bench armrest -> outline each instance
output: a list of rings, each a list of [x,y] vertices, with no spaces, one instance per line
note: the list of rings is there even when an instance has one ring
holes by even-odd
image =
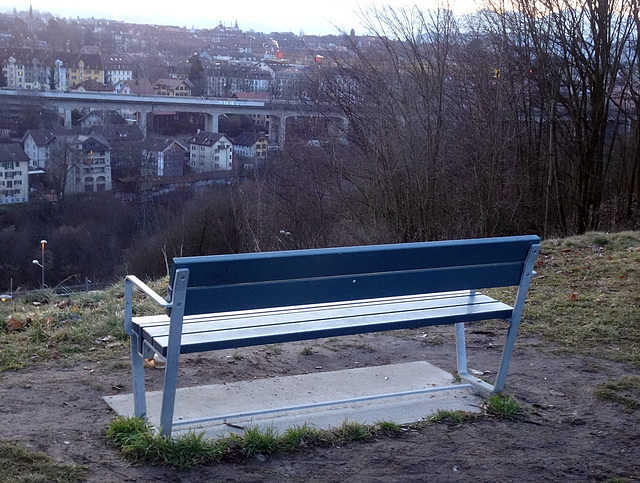
[[[125,279],[131,282],[148,296],[152,298],[156,303],[164,308],[167,308],[171,306],[171,303],[166,301],[166,299],[161,296],[143,282],[137,277],[133,275],[128,275]]]
[[[133,303],[133,284],[137,287],[155,302],[162,307],[166,309],[172,307],[172,303],[163,298],[137,277],[129,274],[125,279],[125,330],[127,334],[131,335],[132,329]]]

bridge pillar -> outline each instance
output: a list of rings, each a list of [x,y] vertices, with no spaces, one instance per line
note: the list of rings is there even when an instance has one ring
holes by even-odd
[[[205,113],[205,131],[210,132],[218,132],[218,116],[217,114]]]
[[[148,128],[147,120],[148,116],[151,111],[139,111],[137,112],[136,113],[136,118],[139,129],[140,129],[145,137],[146,138],[149,134],[147,130]]]
[[[64,127],[68,129],[72,129],[72,114],[70,109],[64,109]]]

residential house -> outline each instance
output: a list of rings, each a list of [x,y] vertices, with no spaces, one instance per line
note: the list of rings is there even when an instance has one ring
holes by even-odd
[[[14,89],[33,89],[38,90],[47,88],[48,72],[46,65],[46,54],[42,51],[35,51],[31,49],[11,49],[0,53],[2,60],[2,70],[7,82],[7,87]]]
[[[208,79],[208,94],[217,97],[230,97],[233,93],[244,92],[266,92],[270,91],[272,82],[272,73],[256,65],[252,66],[246,66],[235,64],[221,63],[211,67]]]
[[[102,64],[104,71],[104,83],[113,86],[122,81],[131,80],[133,77],[134,63],[133,59],[128,56],[119,54],[103,54],[101,57]]]
[[[145,140],[141,146],[143,156],[146,161],[143,175],[163,177],[164,176],[182,176],[184,173],[184,167],[189,157],[189,150],[173,138],[162,138],[152,137]]]
[[[105,84],[95,79],[87,79],[77,84],[74,85],[69,89],[74,92],[83,92],[106,93],[113,93],[114,89],[112,86]]]
[[[232,169],[233,165],[233,145],[229,139],[223,134],[204,131],[200,131],[190,139],[190,150],[189,165],[192,171],[196,173],[202,173],[214,171],[228,171]]]
[[[154,89],[152,85],[147,78],[143,79],[136,79],[122,80],[115,83],[114,88],[115,92],[119,94],[136,95],[142,96],[147,95],[154,95],[155,93]]]
[[[29,163],[29,158],[25,153],[19,143],[8,143],[6,144],[0,144],[0,204],[15,203],[23,203],[28,201],[29,195],[29,183],[28,179]]]
[[[244,131],[233,139],[233,149],[236,156],[236,165],[241,158],[244,169],[249,169],[254,168],[256,164],[266,161],[268,149],[268,141],[265,133],[257,133]]]
[[[159,78],[153,85],[153,90],[156,95],[160,95],[182,97],[191,96],[191,89],[195,86],[187,79]]]
[[[90,112],[79,119],[80,125],[83,129],[91,128],[97,126],[103,127],[106,125],[126,125],[126,120],[115,110],[96,109]]]
[[[99,54],[96,53],[92,54],[83,54],[79,55],[75,64],[68,67],[68,82],[69,86],[74,87],[82,83],[87,80],[92,80],[101,85],[104,81],[104,70],[101,58]]]
[[[90,135],[79,135],[67,137],[64,141],[67,148],[67,156],[64,190],[66,194],[89,193],[108,191],[112,190],[111,163],[111,147],[107,140],[101,134],[92,134]]]
[[[24,134],[21,140],[21,144],[25,153],[26,153],[30,160],[29,164],[31,169],[48,169],[51,158],[52,152],[58,147],[60,142],[58,138],[61,136],[67,136],[77,134],[72,130],[68,130],[60,128],[55,130],[39,129],[30,129]]]
[[[93,128],[94,132],[102,134],[113,147],[117,144],[126,143],[139,142],[144,140],[144,135],[137,125],[127,124],[119,124],[111,123],[103,126]]]
[[[55,85],[55,90],[59,91],[63,91],[67,90],[68,86],[67,68],[63,60],[56,58],[53,64],[54,73],[53,76],[53,81]]]

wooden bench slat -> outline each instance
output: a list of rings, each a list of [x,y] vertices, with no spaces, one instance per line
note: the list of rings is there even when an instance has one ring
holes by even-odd
[[[465,289],[488,288],[518,284],[523,266],[522,261],[485,265],[364,274],[281,281],[261,282],[248,285],[244,284],[236,284],[188,289],[188,297],[185,307],[185,316],[204,312],[245,310],[246,309],[310,304],[337,301],[358,300],[390,296],[398,296]]]
[[[290,312],[292,310],[318,310],[332,307],[336,308],[341,307],[363,307],[373,305],[393,303],[395,301],[401,302],[420,301],[425,302],[431,300],[461,297],[469,297],[469,290],[456,291],[409,295],[398,297],[383,297],[365,300],[336,302],[295,306],[277,307],[244,310],[240,311],[220,312],[191,315],[184,318],[185,321],[196,321],[199,317],[203,317],[210,321],[216,318],[224,320],[236,317],[248,317],[252,315],[273,315]],[[165,314],[136,316],[132,319],[136,330],[142,327],[150,327],[156,325],[163,325],[168,323],[169,317]],[[475,297],[487,297],[477,291]]]
[[[219,328],[220,321],[207,322],[185,323],[181,344],[181,353],[187,353],[297,340],[355,334],[369,332],[422,327],[424,326],[492,318],[508,318],[513,310],[510,306],[486,297],[482,298],[489,299],[477,304],[460,303],[453,305],[447,304],[427,306],[414,303],[412,308],[402,307],[397,304],[379,307],[373,311],[356,311],[349,309],[328,309],[306,313],[304,318],[286,317],[284,322],[281,315],[267,317],[267,321],[256,317],[238,319],[227,327]],[[143,338],[164,355],[168,346],[167,326],[142,329]]]
[[[280,307],[276,309],[255,310],[221,313],[200,314],[184,317],[182,334],[201,332],[219,331],[242,327],[259,327],[278,324],[284,324],[296,321],[317,320],[337,314],[343,317],[373,315],[382,313],[410,311],[418,309],[430,309],[460,306],[478,305],[495,302],[495,300],[483,294],[477,294],[471,297],[468,292],[457,292],[453,297],[448,294],[437,297],[426,296],[393,297],[387,298],[373,299],[357,303],[352,301],[333,304],[323,304],[288,307]],[[158,337],[168,335],[170,320],[165,314],[157,316],[134,318],[133,323],[135,330],[142,330],[146,337]]]
[[[538,236],[511,236],[513,237],[475,239],[348,247],[237,254],[228,255],[174,258],[172,272],[180,268],[190,268],[189,287],[223,285],[229,283],[254,283],[263,281],[284,280],[299,278],[320,278],[329,276],[378,272],[394,272],[406,270],[489,264],[500,262],[523,262],[531,244],[540,242]]]

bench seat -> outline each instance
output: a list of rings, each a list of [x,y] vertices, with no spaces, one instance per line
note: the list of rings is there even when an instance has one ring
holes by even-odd
[[[511,317],[512,307],[480,293],[474,293],[467,290],[433,294],[378,298],[360,301],[317,304],[184,316],[180,353],[184,354],[250,346],[401,329],[492,319],[507,319]],[[152,347],[154,351],[166,357],[169,344],[170,317],[166,315],[133,317],[133,330],[139,334],[139,340]]]

